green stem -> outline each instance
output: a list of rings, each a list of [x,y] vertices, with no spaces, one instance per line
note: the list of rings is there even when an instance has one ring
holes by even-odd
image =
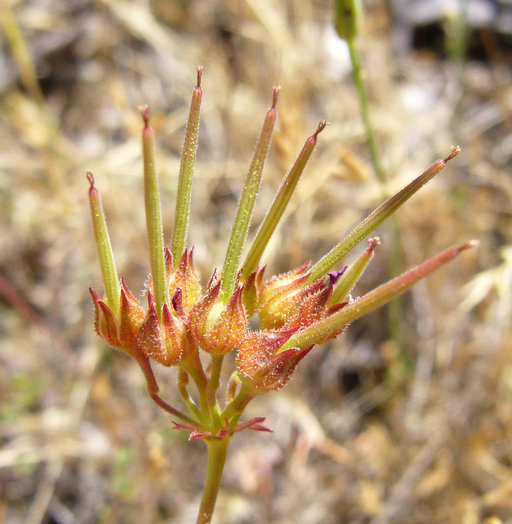
[[[245,279],[256,269],[262,255],[284,212],[317,142],[317,136],[325,127],[328,124],[324,120],[319,124],[314,134],[307,139],[300,153],[289,172],[283,180],[271,206],[266,215],[260,227],[248,253],[243,267],[243,278]]]
[[[223,361],[224,355],[212,355],[212,360],[210,378],[208,389],[209,401],[211,406],[216,406],[216,393],[220,385],[220,376],[222,368]]]
[[[329,301],[330,306],[331,305],[342,302],[347,297],[361,277],[367,266],[373,257],[373,255],[375,248],[380,242],[379,238],[369,239],[370,246],[363,251],[363,252],[347,269],[340,278],[336,285],[335,285],[333,293]]]
[[[220,439],[218,438],[209,438],[205,439],[208,451],[208,462],[206,478],[198,516],[195,524],[209,524],[213,514],[222,477],[228,446],[230,441],[230,437]]]
[[[211,418],[215,429],[220,429],[224,424],[223,419],[220,418],[218,405],[217,404],[216,393],[220,385],[220,377],[224,355],[212,355],[212,359],[210,377],[208,382],[206,394],[210,411]]]
[[[112,309],[116,315],[119,313],[120,305],[120,286],[112,248],[99,192],[95,185],[94,175],[90,172],[87,172],[87,178],[90,184],[89,193],[89,198],[95,241],[102,274],[108,306]]]
[[[172,253],[174,265],[178,264],[185,248],[190,210],[190,205],[193,175],[196,157],[199,120],[202,95],[201,81],[202,71],[203,67],[198,67],[197,72],[197,84],[193,91],[187,128],[181,158],[179,178],[175,212],[174,226],[172,244]]]
[[[180,395],[190,411],[193,413],[198,420],[202,420],[202,414],[198,407],[190,396],[187,390],[188,379],[188,375],[184,369],[179,368],[178,377],[178,390]]]
[[[243,411],[249,402],[253,399],[255,395],[245,383],[242,383],[240,390],[236,397],[231,401],[221,414],[220,416],[222,420],[226,419],[230,420],[230,426],[232,430],[233,428],[232,423],[234,415],[240,417]]]
[[[357,90],[368,144],[375,172],[381,184],[382,195],[386,198],[389,196],[386,186],[386,174],[382,166],[380,153],[375,136],[373,126],[371,121],[363,75],[361,68],[359,54],[355,42],[355,38],[347,39],[352,66],[353,79]],[[398,225],[394,217],[391,217],[388,228],[390,239],[390,255],[388,263],[390,276],[399,273],[401,269],[402,251],[399,235],[399,230]],[[389,305],[388,314],[388,323],[390,334],[392,338],[400,349],[400,353],[403,353],[402,342],[402,320],[403,316],[402,303],[401,298]]]
[[[279,350],[280,353],[294,347],[299,348],[318,343],[328,336],[345,326],[349,323],[388,302],[408,289],[416,283],[458,256],[461,252],[476,246],[478,242],[470,241],[458,246],[449,248],[428,260],[380,286],[327,317],[291,336]]]
[[[272,106],[268,111],[257,141],[256,146],[239,203],[228,246],[222,272],[220,300],[225,303],[232,294],[239,266],[242,249],[245,241],[256,197],[259,189],[262,171],[268,151],[277,114],[276,106],[279,90],[276,86],[273,92],[273,101]]]
[[[146,381],[148,393],[153,401],[162,409],[180,420],[195,427],[198,427],[198,422],[170,405],[159,396],[159,388],[154,374],[152,370],[150,361],[148,357],[142,353],[138,353],[133,355],[133,356],[139,365],[144,375]]]
[[[236,389],[237,390],[240,383],[240,380],[236,371],[234,371],[231,376],[229,382],[228,386],[227,399],[227,403],[231,403],[235,397],[236,393]]]
[[[452,150],[451,154],[444,159],[440,159],[435,162],[425,171],[399,192],[390,198],[382,204],[348,234],[345,238],[318,261],[311,270],[311,274],[307,282],[312,282],[323,276],[329,271],[365,237],[396,211],[400,207],[425,184],[446,167],[446,163],[457,155],[460,151],[460,146],[455,146]]]
[[[202,413],[202,421],[209,426],[212,431],[218,430],[215,417],[214,419],[213,408],[209,401],[208,391],[209,383],[208,379],[203,369],[197,349],[189,354],[186,359],[182,360],[180,364],[184,371],[189,374],[196,386],[199,399],[200,412]],[[207,420],[203,420],[206,415]]]
[[[186,415],[180,411],[173,407],[161,398],[158,394],[149,392],[149,394],[152,400],[162,409],[170,414],[174,417],[194,427],[198,427],[200,422]]]
[[[353,78],[357,91],[367,139],[370,150],[373,165],[377,176],[382,186],[384,196],[387,196],[384,187],[386,180],[386,175],[381,163],[380,156],[370,116],[366,91],[360,61],[359,54],[355,42],[355,38],[347,39],[352,68]]]
[[[165,258],[164,253],[164,244],[162,218],[158,182],[155,164],[154,141],[154,134],[152,129],[149,125],[149,111],[147,107],[142,107],[141,112],[144,123],[144,127],[142,136],[144,164],[144,182],[146,221],[149,248],[152,279],[156,308],[159,319],[161,319],[163,303],[169,303]]]
[[[208,382],[206,377],[203,371],[199,372],[190,368],[187,368],[187,371],[193,379],[196,386],[198,392],[200,408],[203,413],[207,413],[211,420],[211,410],[210,405],[208,399],[207,390],[207,386]]]

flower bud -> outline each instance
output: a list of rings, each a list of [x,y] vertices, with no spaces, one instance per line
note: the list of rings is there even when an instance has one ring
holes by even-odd
[[[105,301],[101,299],[94,289],[90,288],[89,290],[93,300],[95,311],[95,329],[98,335],[106,340],[111,345],[116,348],[121,349],[118,334],[118,325],[117,320],[112,310],[107,305]]]
[[[95,325],[98,335],[105,339],[109,344],[118,349],[125,351],[133,356],[137,348],[137,341],[138,333],[144,319],[144,310],[128,289],[123,279],[121,279],[120,306],[118,315],[106,304],[105,300],[101,299],[91,287],[90,291],[93,299],[95,310]]]
[[[305,287],[300,294],[301,298],[295,314],[287,320],[283,327],[286,330],[298,330],[303,329],[328,316],[345,305],[345,303],[337,304],[330,307],[327,306],[332,295],[335,278],[329,274],[329,278],[320,279]]]
[[[148,311],[138,334],[138,344],[142,351],[149,357],[165,366],[170,366],[178,363],[182,357],[185,340],[185,329],[181,321],[173,316],[167,304],[164,304],[162,310],[162,317],[160,322],[157,314],[155,302],[151,292],[148,288]]]
[[[258,313],[260,321],[260,326],[264,329],[272,329],[282,327],[288,319],[296,314],[304,297],[304,285],[309,277],[309,271],[310,262],[282,275],[277,276],[271,279],[263,285],[258,302]]]
[[[346,40],[350,40],[354,39],[358,32],[362,16],[361,7],[361,0],[335,0],[335,27],[340,37]]]
[[[207,352],[218,355],[226,354],[238,346],[246,332],[247,319],[242,300],[242,293],[243,287],[238,287],[225,305],[219,299],[221,281],[215,282],[214,276],[204,296],[191,311],[188,320],[188,324],[200,347]]]
[[[165,252],[167,268],[169,296],[174,297],[177,289],[181,289],[183,308],[187,315],[199,299],[201,294],[201,287],[199,279],[195,271],[193,263],[193,249],[189,249],[185,250],[176,268],[173,271],[172,264],[172,256],[170,251],[167,247]]]
[[[237,357],[237,371],[242,382],[248,385],[258,394],[281,388],[288,382],[298,362],[312,349],[313,345],[302,348],[294,348],[278,353],[283,344],[294,334],[295,330],[262,330],[247,334],[240,344]]]

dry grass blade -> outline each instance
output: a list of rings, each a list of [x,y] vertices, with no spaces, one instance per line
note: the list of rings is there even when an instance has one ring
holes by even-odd
[[[349,228],[380,203],[380,186],[373,180],[355,91],[351,86],[347,52],[334,37],[329,2],[206,0],[164,2],[28,0],[9,4],[32,65],[12,51],[2,15],[0,102],[0,274],[30,307],[30,314],[4,289],[0,305],[0,520],[22,523],[30,512],[33,522],[151,522],[176,521],[194,511],[201,482],[201,453],[186,453],[182,438],[142,393],[146,385],[123,355],[113,357],[94,344],[88,286],[99,281],[88,218],[86,168],[100,177],[117,264],[132,289],[143,289],[147,261],[142,196],[138,105],[147,103],[152,109],[161,179],[164,235],[169,242],[184,126],[197,63],[205,66],[203,106],[190,227],[198,271],[221,265],[240,186],[272,85],[281,84],[280,116],[254,213],[254,224],[260,223],[271,197],[308,133],[323,119],[330,120],[277,232],[262,259],[276,273],[321,257]],[[511,341],[512,270],[510,101],[512,80],[509,45],[489,25],[483,47],[479,30],[472,31],[470,54],[455,78],[453,64],[431,47],[419,51],[405,45],[399,35],[422,36],[409,22],[392,17],[384,2],[367,2],[359,48],[367,77],[373,119],[391,190],[403,187],[450,144],[460,140],[463,149],[446,174],[422,190],[398,218],[406,268],[465,238],[480,238],[480,253],[442,271],[404,302],[405,348],[411,367],[397,364],[397,349],[388,339],[385,321],[378,312],[353,324],[346,340],[309,355],[285,391],[297,409],[287,419],[274,398],[252,406],[251,417],[271,413],[265,422],[275,431],[271,438],[260,432],[246,441],[233,439],[236,460],[228,460],[219,522],[355,524],[400,514],[396,524],[454,523],[510,519],[512,354]],[[387,279],[388,237],[378,230],[382,245],[354,298]],[[172,405],[180,395],[167,385],[161,393]],[[315,422],[301,406],[305,400],[315,414]]]

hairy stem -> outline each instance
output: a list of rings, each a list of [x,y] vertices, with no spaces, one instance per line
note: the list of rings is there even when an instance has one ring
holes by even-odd
[[[230,420],[230,426],[233,430],[232,421],[233,417],[238,415],[238,419],[249,402],[253,399],[255,395],[250,390],[248,386],[243,382],[240,390],[236,396],[228,405],[222,413],[220,418]]]
[[[173,236],[172,241],[172,255],[174,263],[178,264],[185,248],[189,218],[193,175],[196,157],[199,121],[202,93],[201,83],[202,71],[203,67],[198,67],[197,72],[197,84],[193,91],[188,122],[181,160],[178,187],[176,202]]]
[[[279,350],[280,353],[294,347],[305,347],[311,344],[319,343],[326,336],[344,328],[347,324],[395,298],[416,283],[458,256],[461,252],[476,246],[477,241],[470,241],[458,246],[449,248],[428,260],[369,292],[328,317],[323,319],[291,336]]]
[[[199,511],[196,524],[210,524],[214,510],[221,481],[228,448],[230,437],[224,438],[211,438],[205,439],[208,450],[208,461],[206,478]]]
[[[162,409],[180,420],[193,426],[197,426],[198,422],[170,405],[161,398],[158,393],[160,391],[148,357],[142,354],[134,354],[133,356],[139,365],[144,375],[146,381],[148,393],[153,401]]]
[[[210,378],[208,389],[209,401],[211,406],[216,406],[216,393],[220,385],[220,376],[222,368],[223,361],[224,355],[212,355],[212,360]]]
[[[324,120],[319,124],[314,134],[307,139],[293,166],[283,180],[271,206],[266,215],[260,227],[248,253],[243,267],[243,278],[246,279],[256,269],[262,255],[281,218],[292,195],[317,142],[317,136],[325,127],[328,124]]]
[[[99,192],[95,185],[94,175],[90,172],[87,172],[87,178],[90,184],[89,193],[89,198],[93,227],[96,247],[100,263],[107,301],[108,306],[118,315],[120,307],[120,286],[112,248]]]
[[[382,204],[348,234],[345,238],[318,261],[311,270],[311,274],[308,281],[311,282],[320,278],[330,270],[366,236],[374,230],[386,219],[390,216],[424,185],[445,168],[448,161],[455,157],[460,151],[460,146],[455,146],[446,158],[437,160],[425,171],[399,192],[390,198]]]
[[[162,308],[164,303],[169,303],[166,267],[164,252],[164,244],[162,218],[158,181],[155,163],[155,153],[154,134],[152,129],[149,125],[149,111],[147,107],[140,108],[144,124],[142,136],[144,164],[144,186],[147,232],[149,247],[152,282],[157,314],[160,320],[162,315]]]
[[[188,378],[188,374],[180,367],[178,375],[178,390],[180,395],[190,411],[193,413],[198,420],[202,420],[202,414],[192,398],[190,396],[187,390]]]
[[[158,394],[149,392],[151,399],[162,409],[170,414],[174,417],[195,427],[199,426],[199,422],[186,415],[180,411],[173,407],[161,398]]]
[[[259,136],[238,206],[237,213],[227,248],[222,274],[220,296],[221,302],[226,302],[232,294],[240,262],[241,254],[249,226],[256,197],[259,190],[262,171],[268,151],[277,114],[276,107],[279,89],[274,87],[272,107],[268,111]]]

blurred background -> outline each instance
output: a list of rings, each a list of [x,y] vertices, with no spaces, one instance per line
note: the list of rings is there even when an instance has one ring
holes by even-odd
[[[93,171],[104,202],[119,270],[132,290],[142,291],[148,268],[143,205],[139,104],[149,104],[157,137],[157,155],[167,240],[171,230],[180,152],[197,65],[203,65],[203,105],[190,234],[196,264],[204,282],[222,258],[254,143],[275,85],[280,85],[279,118],[255,213],[256,225],[305,139],[323,118],[329,121],[291,203],[286,218],[263,257],[271,273],[285,271],[309,259],[316,260],[382,201],[382,192],[371,163],[346,45],[333,30],[333,6],[330,0],[2,0],[0,14],[0,521],[8,523],[193,523],[204,477],[205,444],[186,441],[187,433],[172,430],[168,417],[149,400],[140,370],[126,356],[107,347],[94,333],[89,286],[102,290],[88,209],[86,170]],[[480,249],[464,255],[407,294],[399,305],[399,328],[390,331],[390,310],[384,308],[352,324],[343,337],[311,352],[285,389],[253,400],[246,417],[264,416],[274,434],[244,432],[233,438],[215,518],[216,523],[512,523],[512,295],[511,164],[512,150],[512,9],[510,1],[367,1],[357,42],[367,83],[371,113],[390,192],[398,190],[458,142],[463,152],[396,214],[402,268],[413,266],[450,245],[478,238]],[[383,241],[356,294],[361,294],[389,278],[390,234],[385,225],[377,231]],[[179,405],[172,370],[157,369],[164,399]]]

